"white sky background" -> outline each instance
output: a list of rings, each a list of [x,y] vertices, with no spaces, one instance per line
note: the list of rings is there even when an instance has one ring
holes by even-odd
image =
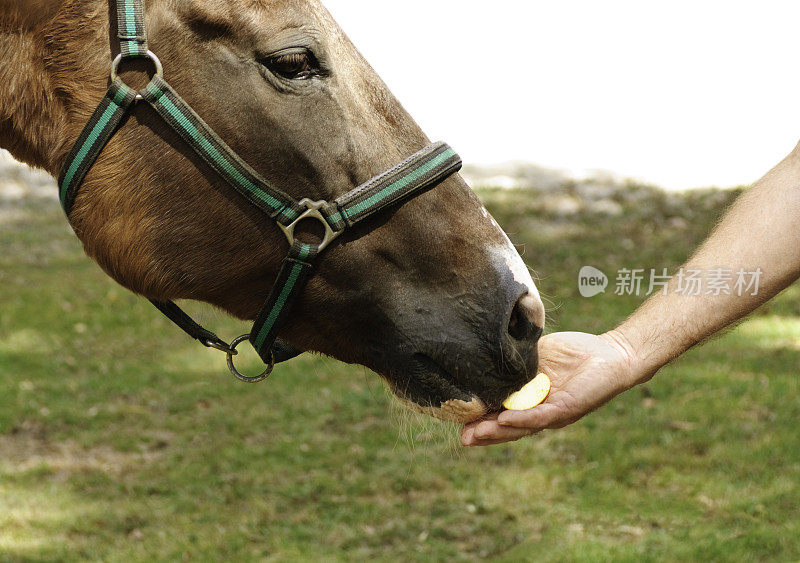
[[[752,183],[784,157],[800,139],[800,0],[705,0],[657,2],[644,0],[396,0],[322,0],[333,15],[408,110],[433,140],[448,140],[468,163],[484,164],[521,160],[576,172],[598,169],[675,188]]]

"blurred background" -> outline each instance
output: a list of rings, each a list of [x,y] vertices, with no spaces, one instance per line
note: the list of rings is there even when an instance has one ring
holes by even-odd
[[[364,369],[308,355],[282,366],[268,382],[252,387],[232,381],[220,356],[191,342],[145,302],[115,284],[86,257],[60,212],[53,180],[0,156],[0,561],[154,560],[315,561],[515,561],[800,560],[800,437],[796,429],[800,414],[800,287],[796,284],[739,326],[679,359],[656,377],[570,428],[487,450],[462,450],[457,446],[459,427],[409,415],[388,397],[378,377]],[[577,293],[580,267],[590,264],[610,274],[622,268],[675,268],[684,261],[738,194],[791,150],[800,137],[797,6],[794,2],[586,2],[406,0],[401,3],[328,0],[326,4],[431,138],[451,142],[470,164],[464,173],[535,272],[548,309],[548,330],[607,331],[631,313],[645,297],[604,294],[586,300]],[[190,310],[221,334],[240,334],[249,328],[201,306]]]
[[[752,183],[788,153],[800,138],[800,75],[794,71],[800,44],[795,22],[800,21],[800,4],[791,0],[768,0],[757,4],[738,0],[677,0],[667,3],[615,0],[597,2],[590,0],[539,1],[407,0],[395,3],[328,0],[326,5],[361,51],[432,138],[448,140],[470,164],[529,161],[582,176],[600,169],[672,189],[713,186],[726,187]]]

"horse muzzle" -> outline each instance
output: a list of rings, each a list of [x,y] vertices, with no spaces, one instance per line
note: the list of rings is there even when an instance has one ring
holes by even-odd
[[[439,307],[429,307],[417,302],[410,322],[400,323],[397,341],[405,343],[387,350],[385,373],[394,393],[407,404],[424,413],[445,420],[464,423],[479,419],[487,413],[500,410],[503,401],[536,375],[538,364],[537,344],[543,333],[544,308],[538,294],[531,293],[512,278],[507,277],[498,285],[486,284],[473,293],[463,293],[439,303]]]

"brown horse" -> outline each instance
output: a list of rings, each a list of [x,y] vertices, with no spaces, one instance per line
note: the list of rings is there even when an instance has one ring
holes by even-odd
[[[479,418],[536,373],[536,345],[544,323],[544,310],[531,277],[512,244],[461,178],[456,177],[340,237],[327,251],[280,336],[291,345],[369,367],[383,376],[399,397],[436,417],[463,422]],[[237,153],[272,183],[296,198],[334,199],[428,144],[426,137],[317,0],[150,0],[146,11],[151,49],[163,60],[165,78]],[[138,104],[87,176],[70,217],[86,251],[111,277],[132,291],[152,299],[193,299],[210,303],[241,319],[253,319],[264,301],[287,248],[280,231],[208,168],[143,104]],[[0,0],[0,145],[22,161],[57,175],[73,143],[107,88],[115,27],[108,0]],[[133,84],[146,76],[125,76]],[[442,56],[431,52],[431,63]]]

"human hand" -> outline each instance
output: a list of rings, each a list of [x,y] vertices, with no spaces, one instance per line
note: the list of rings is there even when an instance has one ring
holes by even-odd
[[[552,386],[550,394],[544,403],[530,410],[495,413],[486,419],[468,424],[462,429],[462,444],[466,446],[484,446],[517,440],[545,429],[561,428],[576,421],[643,379],[635,370],[635,356],[624,338],[618,333],[613,331],[600,336],[574,332],[555,333],[542,338],[539,344],[539,372],[543,372],[550,377]]]

